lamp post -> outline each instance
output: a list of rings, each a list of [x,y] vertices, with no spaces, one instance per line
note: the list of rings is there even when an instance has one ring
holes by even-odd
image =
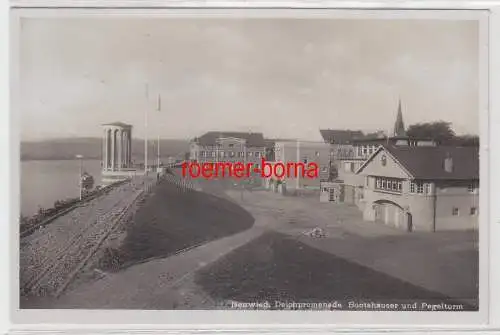
[[[83,163],[82,158],[83,160],[83,155],[78,154],[77,156],[76,154],[76,158],[79,159],[79,166],[80,164],[79,173],[79,199],[82,200],[82,179],[83,167]]]

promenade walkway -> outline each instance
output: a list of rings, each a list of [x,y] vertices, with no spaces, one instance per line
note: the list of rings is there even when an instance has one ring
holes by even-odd
[[[101,239],[111,230],[118,219],[125,214],[125,210],[144,192],[150,190],[155,181],[153,178],[141,176],[134,179],[113,189],[107,194],[82,204],[70,212],[56,219],[48,225],[28,236],[20,240],[20,282],[23,296],[20,303],[34,296],[49,296],[57,294],[66,283],[74,270],[87,256]]]

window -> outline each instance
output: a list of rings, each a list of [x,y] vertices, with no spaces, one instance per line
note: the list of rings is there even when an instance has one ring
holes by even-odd
[[[211,154],[212,157],[216,157],[216,152],[214,151],[212,151]]]
[[[255,152],[254,155],[256,157],[260,157],[260,152]]]
[[[319,151],[316,151],[315,154],[316,157],[319,157],[320,155]]]
[[[473,215],[477,215],[477,208],[475,207],[471,207],[470,210],[470,215],[475,216]]]
[[[393,180],[391,184],[392,190],[397,191],[397,181],[395,180]]]
[[[252,157],[252,152],[248,152],[247,155],[248,153],[248,157]]]
[[[424,192],[424,183],[422,182],[411,182],[410,187],[410,192],[413,193],[423,194]]]
[[[228,147],[233,148],[234,146],[233,142],[232,144],[231,142],[228,146]]]
[[[376,177],[375,180],[375,189],[400,193],[402,192],[402,181],[398,179],[394,178],[388,178]],[[368,184],[368,178],[367,180],[367,186]]]
[[[355,163],[350,163],[350,172],[354,172],[355,170]]]
[[[431,185],[430,183],[426,183],[425,186],[425,193],[427,194],[431,194]]]
[[[346,172],[350,171],[350,163],[346,162],[344,164],[344,169]]]
[[[205,151],[201,151],[200,154],[201,157],[205,157]]]
[[[234,157],[235,155],[236,154],[232,151],[229,152],[229,157]]]
[[[459,214],[459,209],[455,207],[453,207],[452,211],[452,215],[454,216],[458,216]]]

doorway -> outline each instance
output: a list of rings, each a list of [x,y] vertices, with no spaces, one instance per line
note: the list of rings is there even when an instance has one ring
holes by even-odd
[[[413,230],[413,226],[412,217],[411,213],[408,212],[406,215],[407,217],[407,230],[408,232],[412,232]]]
[[[329,188],[329,201],[331,202],[335,201],[335,189],[333,188]]]

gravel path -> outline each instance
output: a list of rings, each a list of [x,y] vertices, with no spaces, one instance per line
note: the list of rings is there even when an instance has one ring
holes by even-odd
[[[86,203],[65,215],[56,219],[47,226],[22,239],[20,249],[20,283],[22,295],[48,296],[54,295],[75,268],[89,253],[91,249],[103,235],[107,233],[123,210],[129,206],[145,188],[151,187],[152,181],[136,178],[130,182],[119,186],[103,196]]]

